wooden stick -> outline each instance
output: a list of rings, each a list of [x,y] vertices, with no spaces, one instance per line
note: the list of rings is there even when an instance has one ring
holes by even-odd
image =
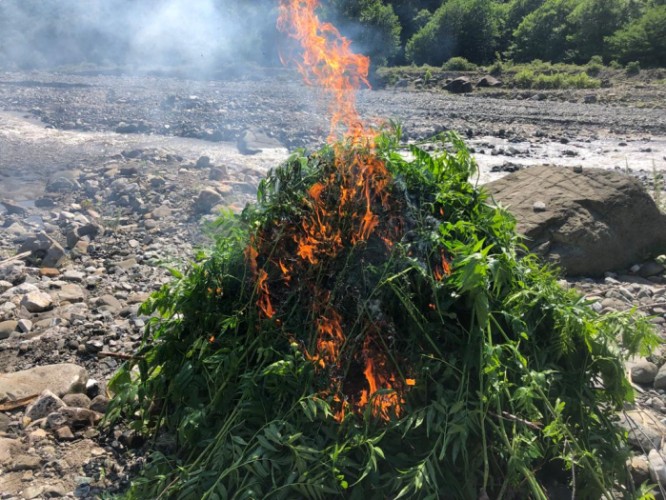
[[[98,357],[107,357],[120,359],[125,360],[142,360],[145,358],[142,356],[135,356],[126,354],[109,352],[102,351],[97,354]]]
[[[492,412],[489,413],[496,417],[517,422],[522,424],[534,430],[540,431],[542,428],[540,424],[531,422],[514,415],[510,414],[509,412],[503,411],[501,416],[496,414]]]
[[[0,405],[0,411],[10,411],[28,406],[30,404],[39,397],[39,394],[35,394],[30,396],[29,396],[15,400],[5,402]]]
[[[0,266],[13,261],[22,259],[32,254],[31,250],[8,258],[2,261],[0,261]]]

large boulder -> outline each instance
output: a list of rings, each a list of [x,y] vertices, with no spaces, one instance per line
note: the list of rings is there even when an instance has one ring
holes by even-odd
[[[444,85],[444,89],[452,93],[469,93],[473,91],[474,87],[472,83],[468,78],[464,77],[459,77],[449,82]]]
[[[625,268],[650,256],[666,252],[666,218],[639,182],[631,177],[611,171],[596,169],[577,169],[542,166],[537,166],[511,174],[486,186],[490,194],[516,217],[519,231],[528,238],[526,242],[529,248],[560,266],[567,275],[601,276],[605,272]]]
[[[502,82],[490,75],[487,75],[483,77],[478,81],[476,86],[480,88],[483,87],[500,87],[502,86]]]

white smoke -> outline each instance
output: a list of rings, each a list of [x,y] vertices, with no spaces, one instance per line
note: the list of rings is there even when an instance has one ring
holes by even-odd
[[[225,62],[252,61],[272,64],[276,62],[275,38],[279,36],[275,28],[277,0],[244,1],[240,0],[0,0],[0,68],[49,68],[87,63],[99,65],[124,66],[142,69],[183,65],[206,69]]]

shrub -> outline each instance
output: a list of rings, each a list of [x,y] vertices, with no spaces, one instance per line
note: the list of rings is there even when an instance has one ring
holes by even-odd
[[[442,69],[448,71],[474,71],[479,68],[473,63],[469,62],[466,58],[462,57],[453,57],[442,65]]]
[[[533,88],[536,77],[535,73],[530,69],[522,69],[515,75],[513,81],[515,86],[526,89]]]
[[[125,415],[136,430],[175,437],[175,453],[156,453],[130,491],[129,498],[331,498],[478,498],[480,490],[492,497],[545,498],[544,481],[563,476],[581,498],[608,496],[625,481],[626,439],[614,416],[632,394],[619,353],[630,356],[655,344],[647,320],[623,314],[600,316],[574,292],[560,287],[555,274],[524,253],[512,217],[469,182],[477,166],[458,137],[451,135],[446,149],[434,155],[411,146],[412,161],[399,154],[397,139],[379,136],[375,150],[340,144],[309,155],[296,154],[260,184],[258,204],[219,220],[215,249],[154,295],[140,310],[150,318],[138,356],[123,366],[110,385],[116,394],[107,416],[113,420]],[[358,189],[358,178],[374,189]]]
[[[587,64],[585,71],[589,76],[598,76],[604,68],[603,64],[603,60],[601,56],[593,56]]]
[[[608,66],[612,69],[617,70],[619,70],[623,68],[622,64],[616,60],[612,60],[609,64]]]
[[[567,79],[567,86],[569,87],[581,89],[596,89],[601,87],[601,81],[597,79],[591,78],[586,72],[582,72],[575,75],[570,75]]]
[[[630,76],[634,76],[639,74],[641,70],[640,63],[637,61],[632,61],[634,62],[629,62],[626,66],[625,71],[626,69],[626,74]]]
[[[572,75],[560,72],[549,74],[544,73],[538,74],[530,68],[524,68],[515,75],[513,80],[515,87],[530,89],[567,89],[571,88],[586,89],[595,89],[601,86],[600,80],[592,78],[586,73],[582,72]]]

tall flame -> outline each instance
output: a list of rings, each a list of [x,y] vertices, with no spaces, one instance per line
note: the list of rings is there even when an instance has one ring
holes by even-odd
[[[334,144],[335,157],[334,172],[310,187],[303,202],[304,214],[300,220],[280,227],[281,246],[275,247],[276,229],[267,227],[252,237],[245,255],[256,282],[257,304],[263,318],[279,323],[281,290],[297,283],[298,277],[308,276],[326,262],[339,256],[342,250],[369,240],[374,234],[391,249],[393,232],[399,232],[402,224],[398,217],[381,220],[375,211],[385,212],[390,208],[389,191],[390,175],[384,163],[374,152],[375,131],[364,125],[356,106],[356,90],[368,84],[369,58],[351,52],[350,41],[343,37],[333,25],[321,22],[316,13],[319,0],[280,0],[278,26],[303,46],[302,60],[298,67],[306,82],[321,87],[330,98],[331,126],[328,141]],[[344,317],[335,307],[330,292],[313,283],[306,283],[313,299],[313,315],[316,319],[316,341],[303,349],[317,371],[328,375],[329,387],[321,393],[332,397],[336,411],[335,418],[341,422],[349,408],[360,415],[368,405],[374,416],[385,420],[401,415],[406,387],[415,384],[413,379],[403,380],[380,339],[381,330],[373,320],[365,327],[366,337],[359,349],[344,357],[345,346],[349,343],[344,331]],[[345,382],[349,363],[358,368],[351,381]],[[336,141],[341,131],[351,147],[342,146]],[[267,265],[282,277],[271,274],[270,284]]]
[[[345,127],[345,136],[360,140],[366,136],[366,129],[356,108],[356,91],[363,86],[370,87],[368,80],[370,61],[368,57],[352,53],[351,42],[340,34],[336,27],[329,23],[322,22],[315,12],[319,4],[319,0],[280,0],[278,27],[300,43],[304,50],[302,62],[298,63],[298,69],[308,84],[320,86],[330,97],[331,126],[329,142],[334,142],[340,125]]]

